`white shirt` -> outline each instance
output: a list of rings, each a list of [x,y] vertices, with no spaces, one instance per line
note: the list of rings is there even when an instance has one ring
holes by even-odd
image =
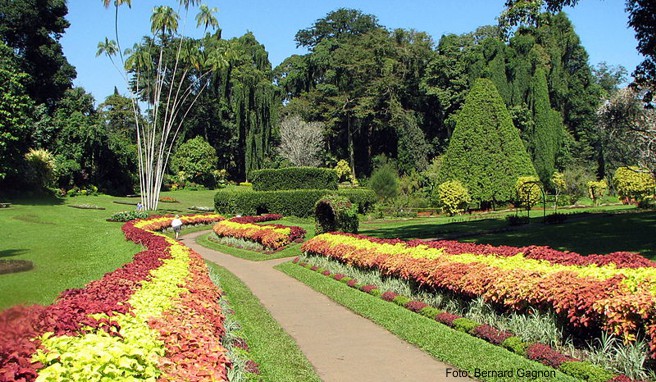
[[[182,221],[178,218],[175,219],[174,218],[171,224],[172,227],[175,228],[182,226]]]

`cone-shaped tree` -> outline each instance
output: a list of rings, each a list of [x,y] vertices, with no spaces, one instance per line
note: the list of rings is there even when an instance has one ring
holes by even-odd
[[[530,141],[529,150],[533,163],[541,181],[545,184],[549,184],[551,178],[556,169],[556,158],[562,138],[561,138],[564,131],[560,115],[551,108],[547,83],[547,78],[544,69],[539,68],[536,72],[531,84],[532,104],[534,125],[532,131],[529,132]]]
[[[459,180],[469,189],[472,199],[481,203],[494,203],[510,201],[515,198],[515,184],[520,176],[537,176],[530,158],[520,138],[518,130],[514,127],[509,113],[494,84],[489,79],[478,79],[467,96],[464,104],[456,119],[456,126],[444,159],[438,179],[438,183],[453,180]]]

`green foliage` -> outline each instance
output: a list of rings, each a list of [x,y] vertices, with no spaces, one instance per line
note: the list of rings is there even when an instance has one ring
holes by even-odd
[[[647,169],[635,167],[621,167],[616,170],[613,179],[613,183],[616,191],[619,197],[631,199],[638,201],[650,195],[654,195],[656,186],[656,182],[651,172]]]
[[[565,181],[566,189],[565,193],[570,196],[570,203],[574,203],[583,197],[588,195],[588,182],[593,181],[595,177],[589,169],[589,168],[579,165],[575,165],[567,168],[563,171],[563,176]]]
[[[117,212],[111,215],[107,220],[118,222],[125,222],[136,219],[144,219],[149,217],[148,213],[144,211],[138,211],[123,211]]]
[[[55,169],[55,158],[48,150],[40,149],[32,149],[25,155],[25,159],[27,166],[27,170],[25,176],[28,182],[38,187],[44,188],[50,186],[53,180]]]
[[[563,130],[560,114],[552,109],[549,96],[546,73],[541,67],[536,72],[531,83],[531,95],[534,125],[532,130],[529,133],[530,140],[529,149],[536,171],[543,184],[548,184],[551,175],[555,172],[556,158],[561,141]]]
[[[268,191],[285,190],[308,189],[321,190],[319,189],[333,190],[337,190],[338,178],[337,173],[332,169],[309,167],[288,167],[290,168],[253,170],[250,174],[250,178],[254,191]]]
[[[357,206],[358,213],[365,214],[372,209],[372,208],[377,201],[377,197],[376,193],[372,190],[367,188],[354,188],[352,189],[341,189],[337,191],[338,195],[344,196]]]
[[[235,214],[251,215],[268,212],[281,214],[287,216],[309,217],[313,215],[315,203],[321,198],[335,192],[330,190],[291,190],[269,191],[237,191],[230,189],[222,189],[215,194],[215,208],[218,213],[237,215]],[[372,190],[353,189],[351,190],[337,190],[336,194],[345,196],[350,199],[353,204],[358,204],[360,209],[366,208],[368,202],[371,198]]]
[[[0,115],[3,115],[0,119],[0,181],[8,175],[18,175],[21,159],[27,149],[29,132],[29,115],[33,106],[31,99],[27,96],[24,82],[27,78],[26,73],[21,73],[10,49],[0,41]]]
[[[405,296],[398,295],[400,296],[396,296],[392,301],[396,304],[403,307],[404,306],[409,302],[413,300],[412,299]]]
[[[501,345],[505,348],[516,354],[524,356],[526,355],[526,348],[530,345],[522,341],[520,337],[513,336],[506,339]]]
[[[339,183],[340,182],[349,181],[352,181],[352,172],[350,167],[347,161],[343,159],[339,160],[334,169],[337,174]]]
[[[455,330],[461,331],[467,333],[468,333],[475,328],[481,324],[479,324],[467,318],[458,318],[453,321],[453,326]]]
[[[597,181],[589,181],[587,184],[588,190],[588,194],[591,199],[593,199],[595,205],[597,205],[599,200],[605,195],[608,185],[605,179]]]
[[[539,184],[540,180],[535,176],[528,176],[526,177],[519,177],[515,185],[517,202],[517,205],[530,209],[533,206],[539,203],[542,199],[542,192]]]
[[[420,310],[420,314],[428,318],[433,319],[439,314],[443,312],[442,310],[435,308],[436,307],[427,306]]]
[[[215,182],[215,178],[213,172],[216,168],[218,159],[215,149],[204,139],[200,135],[183,143],[175,152],[171,159],[171,167],[175,173],[184,172],[190,181],[207,186],[213,186]]]
[[[572,362],[564,362],[558,369],[564,373],[584,381],[597,382],[606,382],[610,380],[614,377],[614,374],[607,370],[599,366],[597,366],[589,362],[580,361],[576,361]]]
[[[459,180],[452,180],[443,183],[438,186],[436,190],[437,195],[437,199],[444,210],[451,216],[464,211],[472,200],[466,187],[465,188]]]
[[[339,231],[353,233],[357,233],[359,224],[357,213],[357,206],[346,197],[334,194],[321,198],[315,205],[315,234]]]
[[[478,79],[468,95],[462,110],[458,115],[456,127],[444,158],[444,162],[440,169],[439,181],[459,180],[468,188],[473,200],[480,202],[501,202],[513,200],[515,193],[515,182],[518,177],[536,175],[535,170],[516,130],[513,126],[510,115],[492,82],[486,79]]]
[[[388,201],[398,196],[399,192],[399,178],[396,169],[390,164],[385,164],[373,172],[371,178],[369,179],[368,186],[375,192],[378,197],[384,201]]]

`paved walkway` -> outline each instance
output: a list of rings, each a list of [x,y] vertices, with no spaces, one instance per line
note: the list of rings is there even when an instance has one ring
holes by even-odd
[[[198,232],[183,236],[183,242],[208,260],[227,268],[245,283],[287,333],[294,338],[323,381],[414,381],[463,381],[468,379],[446,376],[446,369],[452,367],[436,360],[417,348],[400,339],[381,327],[341,306],[302,283],[274,269],[275,265],[290,260],[285,259],[257,262],[245,260],[202,247],[195,242],[195,238],[206,232]]]

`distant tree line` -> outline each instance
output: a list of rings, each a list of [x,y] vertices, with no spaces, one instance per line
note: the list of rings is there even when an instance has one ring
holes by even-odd
[[[556,11],[575,2],[548,2],[528,10],[509,0],[500,25],[481,27],[469,33],[444,35],[437,41],[422,31],[385,28],[375,16],[351,9],[337,9],[296,34],[296,44],[309,50],[307,54],[290,56],[273,69],[265,47],[250,33],[228,40],[219,39],[221,32],[182,41],[191,50],[201,47],[206,56],[219,51],[227,61],[205,76],[193,60],[185,61],[188,84],[202,77],[202,88],[188,114],[178,116],[182,126],[164,184],[182,186],[195,181],[211,187],[227,179],[244,182],[252,170],[306,163],[326,167],[348,164],[351,180],[369,178],[377,168],[394,169],[401,178],[400,193],[408,195],[420,187],[438,190],[436,185],[449,180],[441,166],[454,167],[458,124],[477,119],[464,106],[467,99],[481,97],[472,108],[476,109],[490,98],[484,94],[496,94],[494,110],[504,109],[503,135],[513,137],[513,151],[524,151],[530,167],[512,176],[537,176],[547,189],[555,191],[554,173],[593,179],[610,178],[617,167],[638,165],[654,171],[653,156],[640,150],[653,142],[653,110],[649,111],[649,59],[638,68],[640,87],[620,91],[628,70],[603,63],[590,67],[587,54],[566,14]],[[59,39],[68,27],[66,1],[0,0],[0,85],[3,96],[0,100],[0,183],[2,187],[23,190],[43,184],[43,172],[30,171],[35,158],[25,156],[32,148],[50,152],[49,186],[65,190],[95,186],[104,192],[125,194],[138,191],[135,113],[131,100],[115,91],[96,107],[90,94],[72,84],[76,70],[64,59]],[[146,37],[131,49],[126,60],[134,65],[158,62],[157,50],[168,41]],[[145,102],[153,99],[147,76],[132,77],[131,86]],[[631,0],[631,25],[639,31],[640,19],[649,8]],[[490,135],[479,150],[498,148]],[[475,192],[474,199],[488,202],[500,199]],[[202,167],[196,158],[199,153],[212,159]],[[114,48],[108,40],[101,48],[106,51]],[[641,43],[653,37],[643,33]],[[515,188],[515,179],[503,182]],[[480,89],[470,96],[476,82]],[[312,141],[298,148],[292,144]]]

